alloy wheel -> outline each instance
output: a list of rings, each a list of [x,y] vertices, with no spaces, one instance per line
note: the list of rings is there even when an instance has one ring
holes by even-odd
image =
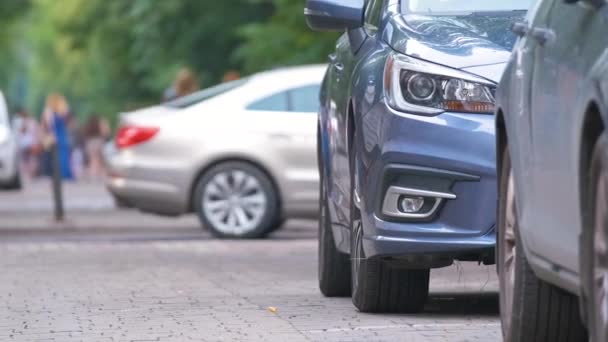
[[[211,178],[209,182],[205,185],[201,202],[202,208],[210,223],[219,231],[225,234],[232,234],[236,235],[245,234],[255,229],[261,222],[267,209],[266,207],[268,201],[261,185],[258,179],[252,175],[242,170],[232,170],[218,173]]]
[[[594,235],[592,287],[595,312],[595,328],[597,332],[597,341],[604,341],[608,338],[607,334],[608,320],[608,231],[607,233],[608,225],[608,178],[603,171],[599,173],[596,189],[594,215]]]
[[[503,325],[505,325],[506,331],[510,331],[511,319],[513,310],[515,281],[515,264],[517,249],[516,241],[517,219],[516,214],[514,179],[511,170],[509,170],[508,178],[505,197],[504,211],[504,224],[501,230],[503,243],[500,247],[500,264],[501,290],[503,294],[500,305],[501,315],[503,318]]]
[[[362,230],[362,226],[360,217],[355,217],[352,223],[352,227],[353,241],[351,248],[352,270],[351,268],[352,276],[352,292],[357,293],[359,285],[359,276],[361,264],[361,260],[365,257],[363,256],[362,241],[363,234]],[[358,209],[354,209],[355,210],[358,214]]]

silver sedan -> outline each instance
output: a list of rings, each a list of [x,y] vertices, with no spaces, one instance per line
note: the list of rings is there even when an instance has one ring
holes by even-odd
[[[123,114],[115,143],[116,148],[107,156],[110,173],[108,188],[120,204],[163,215],[179,215],[193,212],[199,215],[201,223],[219,238],[261,238],[279,227],[287,217],[315,217],[318,207],[318,175],[316,149],[316,131],[319,87],[326,67],[320,65],[279,69],[254,75],[249,78],[219,85],[163,105]]]

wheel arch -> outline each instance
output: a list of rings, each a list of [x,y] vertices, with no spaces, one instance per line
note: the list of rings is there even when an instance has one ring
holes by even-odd
[[[231,155],[223,155],[212,160],[200,167],[191,181],[189,189],[188,206],[188,212],[194,212],[195,193],[196,187],[201,178],[212,168],[220,164],[228,162],[240,162],[248,164],[258,169],[267,176],[271,183],[276,194],[278,202],[278,211],[282,217],[283,213],[283,199],[281,189],[274,174],[270,170],[270,168],[266,167],[264,163],[247,156],[236,154]]]
[[[495,128],[496,150],[496,162],[497,166],[496,170],[497,174],[497,179],[500,179],[500,173],[502,169],[502,155],[507,146],[508,142],[508,138],[506,129],[506,125],[502,108],[499,108],[496,113],[496,118],[495,120],[496,124]]]
[[[592,101],[587,107],[583,121],[581,133],[581,138],[579,156],[579,192],[580,196],[579,199],[582,209],[586,204],[586,191],[588,183],[587,171],[591,163],[592,153],[596,143],[606,127],[598,104]]]
[[[346,130],[347,128],[346,136],[347,140],[346,145],[349,152],[349,159],[350,157],[350,153],[352,145],[353,147],[353,142],[355,138],[355,127],[356,129],[354,101],[351,97],[348,103],[347,110],[347,123]]]

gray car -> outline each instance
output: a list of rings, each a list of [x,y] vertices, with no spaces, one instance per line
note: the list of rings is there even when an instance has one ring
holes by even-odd
[[[526,20],[513,26],[513,31],[520,36],[498,90],[496,124],[498,165],[500,184],[499,219],[497,260],[500,282],[500,298],[503,332],[506,341],[587,341],[586,329],[594,342],[608,341],[608,137],[605,131],[608,118],[608,8],[605,1],[546,0],[538,2]]]
[[[116,150],[107,157],[110,170],[109,188],[120,204],[136,207],[144,211],[167,215],[179,215],[193,212],[198,214],[203,225],[218,237],[233,238],[253,238],[262,237],[279,227],[284,219],[294,217],[313,217],[317,214],[318,180],[316,153],[316,116],[319,86],[326,66],[320,65],[279,69],[254,75],[246,79],[220,85],[165,104],[122,115],[121,124],[116,139]]]

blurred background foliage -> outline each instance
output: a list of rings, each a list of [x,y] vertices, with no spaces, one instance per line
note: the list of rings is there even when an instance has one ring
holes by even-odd
[[[303,1],[289,0],[225,0],[221,1],[199,0],[1,0],[0,6],[0,87],[8,96],[12,107],[25,107],[37,116],[49,91],[58,91],[67,95],[77,116],[84,117],[93,112],[98,112],[112,119],[120,112],[159,102],[165,89],[171,85],[177,71],[184,66],[194,70],[202,87],[219,83],[226,71],[235,70],[244,75],[279,66],[324,62],[338,35],[313,33],[306,27],[303,14]]]

